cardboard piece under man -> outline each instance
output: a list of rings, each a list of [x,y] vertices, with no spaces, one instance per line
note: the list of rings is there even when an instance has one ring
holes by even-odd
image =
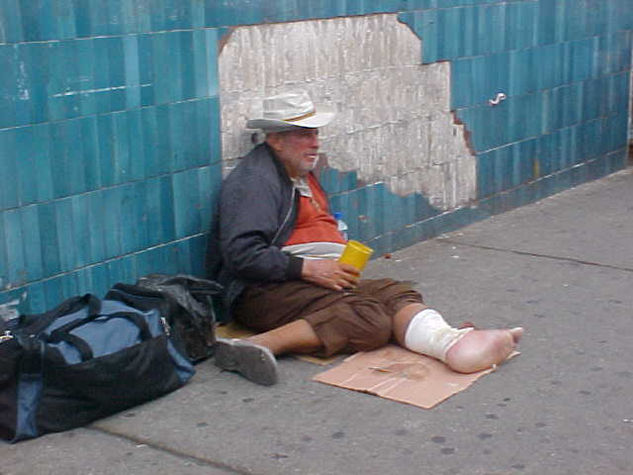
[[[505,360],[514,349],[523,333],[523,328],[482,330],[471,328],[454,328],[447,324],[439,312],[427,306],[419,293],[408,284],[389,279],[363,280],[354,267],[337,261],[345,245],[334,218],[330,214],[326,195],[312,172],[318,160],[319,130],[334,118],[335,112],[327,106],[315,106],[305,91],[294,91],[266,98],[263,102],[263,117],[247,121],[247,127],[262,130],[267,138],[243,158],[223,182],[216,219],[209,243],[207,262],[210,276],[225,287],[224,303],[230,317],[259,334],[245,339],[219,339],[214,363],[222,369],[234,371],[259,384],[271,385],[279,381],[275,356],[287,353],[314,353],[328,356],[341,351],[366,351],[376,349],[392,341],[410,350],[439,359],[455,371],[469,373],[488,368]]]

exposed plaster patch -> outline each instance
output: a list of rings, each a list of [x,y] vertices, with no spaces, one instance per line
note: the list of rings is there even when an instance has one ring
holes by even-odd
[[[395,193],[422,192],[435,207],[446,210],[462,205],[476,197],[476,160],[467,145],[463,126],[455,122],[450,109],[450,63],[421,64],[421,42],[408,26],[399,22],[395,14],[236,27],[223,45],[219,60],[222,146],[226,167],[230,169],[235,159],[250,150],[252,131],[244,130],[246,120],[257,115],[262,97],[292,88],[306,88],[317,102],[333,103],[340,110],[337,119],[322,131],[322,149],[328,156],[329,165],[343,171],[356,170],[361,180],[367,183],[385,182]]]

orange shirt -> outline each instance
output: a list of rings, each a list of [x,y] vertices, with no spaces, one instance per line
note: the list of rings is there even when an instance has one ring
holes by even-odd
[[[294,229],[284,246],[307,243],[318,242],[331,242],[345,244],[346,242],[343,238],[338,230],[338,225],[336,221],[329,212],[327,198],[323,191],[312,174],[308,174],[308,183],[313,197],[309,197],[301,195],[299,205],[298,213]]]

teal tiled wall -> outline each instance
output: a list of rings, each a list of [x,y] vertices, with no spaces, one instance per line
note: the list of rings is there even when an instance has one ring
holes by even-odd
[[[0,4],[0,288],[0,302],[21,298],[21,311],[43,311],[70,296],[86,292],[101,294],[116,281],[130,282],[148,272],[188,272],[201,274],[205,235],[221,177],[217,59],[220,35],[229,26],[393,12],[423,40],[422,62],[451,61],[452,110],[469,131],[471,149],[477,157],[478,200],[470,207],[440,213],[422,195],[396,196],[383,184],[360,184],[355,173],[324,169],[322,179],[335,208],[344,212],[353,237],[366,241],[381,254],[615,171],[625,166],[633,11],[629,0],[275,0],[271,1],[151,0],[3,0]],[[487,100],[502,91],[509,97],[497,107],[489,107]]]
[[[92,292],[101,295],[116,281],[132,282],[140,275],[152,272],[202,272],[204,234],[210,221],[212,205],[221,179],[217,66],[218,30],[179,23],[168,24],[162,7],[155,10],[155,2],[88,2],[80,9],[77,2],[23,1],[6,0],[0,8],[0,146],[0,302],[26,296],[21,311],[42,311],[77,293]]]
[[[478,158],[478,194],[480,199],[486,199],[500,193],[555,174],[563,175],[582,164],[605,160],[613,166],[607,172],[622,168],[625,162],[631,53],[633,38],[633,5],[627,0],[528,0],[512,2],[461,2],[460,6],[427,9],[401,13],[400,17],[423,39],[423,62],[452,61],[452,108],[471,133],[471,145]],[[499,92],[506,94],[507,100],[492,108],[487,102]],[[586,179],[592,178],[601,167],[593,167]]]

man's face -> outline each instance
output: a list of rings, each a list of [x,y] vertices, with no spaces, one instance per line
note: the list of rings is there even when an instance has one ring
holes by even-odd
[[[267,137],[267,141],[283,164],[291,177],[302,177],[308,174],[316,165],[318,158],[318,150],[319,146],[318,133],[318,129],[303,128],[284,132],[270,133]]]

